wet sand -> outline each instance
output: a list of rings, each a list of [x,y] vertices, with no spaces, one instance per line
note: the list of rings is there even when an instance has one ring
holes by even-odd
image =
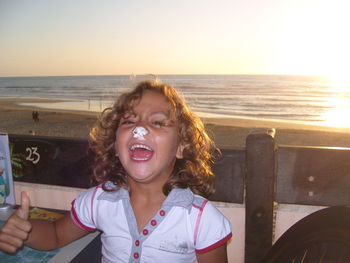
[[[202,119],[209,133],[220,148],[245,147],[246,136],[255,128],[275,128],[276,132],[276,140],[278,144],[288,145],[311,146],[350,147],[350,129],[335,128],[313,125],[309,125],[292,122],[237,118],[238,117],[226,118],[207,117]],[[29,134],[41,136],[48,136],[78,138],[87,138],[90,130],[97,118],[98,113],[86,112],[82,111],[47,109],[30,106],[17,105],[21,102],[37,103],[44,102],[54,102],[58,100],[38,99],[0,98],[0,132],[4,132],[10,134]],[[36,109],[39,113],[39,121],[35,122],[32,118],[32,111]]]

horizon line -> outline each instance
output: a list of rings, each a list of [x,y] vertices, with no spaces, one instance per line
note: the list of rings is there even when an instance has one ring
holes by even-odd
[[[323,75],[309,74],[311,75],[305,74],[281,74],[276,73],[274,74],[270,73],[266,74],[258,73],[253,74],[253,73],[213,73],[208,74],[206,73],[174,73],[156,74],[152,73],[136,74],[132,73],[130,74],[93,74],[89,75],[85,74],[69,75],[20,75],[4,76],[0,76],[0,78],[27,78],[34,77],[32,78],[47,77],[96,77],[119,76],[126,76],[130,77],[143,76],[195,76],[201,76],[205,75],[210,76],[294,76],[315,77],[327,77]]]

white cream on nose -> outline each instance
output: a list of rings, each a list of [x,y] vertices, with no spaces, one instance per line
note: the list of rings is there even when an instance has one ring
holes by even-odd
[[[145,140],[144,136],[148,134],[149,132],[148,130],[143,127],[139,126],[135,127],[132,131],[134,139],[135,138],[137,138],[141,140]]]

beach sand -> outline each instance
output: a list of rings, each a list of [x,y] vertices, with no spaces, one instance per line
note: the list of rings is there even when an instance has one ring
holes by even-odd
[[[350,129],[335,128],[313,125],[309,125],[292,122],[237,118],[224,118],[202,118],[207,130],[214,140],[218,147],[223,148],[245,147],[246,136],[255,128],[275,128],[276,132],[275,136],[277,144],[303,146],[350,147]],[[67,137],[74,138],[87,138],[90,130],[97,118],[99,113],[67,110],[60,110],[46,109],[29,106],[17,105],[21,102],[28,102],[32,103],[41,102],[54,102],[58,100],[41,99],[7,98],[0,98],[0,132],[4,132],[10,134],[29,134],[41,136]],[[32,118],[32,111],[36,109],[39,113],[39,122],[34,122]]]

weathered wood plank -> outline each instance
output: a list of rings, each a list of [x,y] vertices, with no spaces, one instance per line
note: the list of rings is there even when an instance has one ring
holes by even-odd
[[[272,245],[273,221],[274,184],[275,174],[275,152],[276,150],[274,138],[274,130],[257,130],[248,135],[246,142],[246,164],[247,168],[246,181],[246,200],[245,253],[245,263],[255,263],[260,261]]]
[[[329,206],[344,205],[350,205],[350,148],[335,148],[313,147],[296,147],[280,146],[278,152],[277,190],[276,201],[282,203],[314,205]]]
[[[21,135],[9,135],[9,140],[12,145],[14,154],[18,156],[21,154],[24,162],[22,168],[12,167],[18,177],[14,178],[16,181],[83,188],[90,188],[92,154],[88,154],[88,145],[87,141],[82,139]],[[211,196],[210,200],[217,201],[239,203],[243,203],[244,180],[245,166],[245,153],[244,149],[224,149],[220,158],[213,164],[213,170],[216,177],[216,193]]]
[[[244,188],[245,166],[245,149],[229,149],[231,150],[225,149],[227,150],[221,150],[222,154],[221,158],[216,161],[213,167],[213,171],[215,175],[215,187],[216,191],[209,199],[213,201],[220,201],[225,202],[238,203],[242,204],[244,201]]]

